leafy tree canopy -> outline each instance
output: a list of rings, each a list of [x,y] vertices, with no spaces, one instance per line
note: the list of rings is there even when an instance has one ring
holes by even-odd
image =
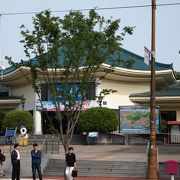
[[[77,124],[77,129],[81,132],[86,132],[95,131],[103,133],[111,132],[115,130],[117,130],[119,123],[117,115],[115,111],[107,108],[101,107],[97,107],[95,108],[91,108],[81,113]]]
[[[36,15],[33,19],[33,30],[31,31],[27,29],[23,24],[21,27],[22,29],[21,33],[23,37],[21,41],[24,46],[24,51],[27,58],[32,59],[28,61],[24,61],[20,64],[14,63],[9,57],[9,63],[17,67],[20,65],[26,66],[30,68],[32,79],[32,85],[40,100],[41,86],[43,82],[48,86],[48,90],[53,100],[55,107],[56,116],[59,121],[60,136],[66,152],[70,143],[73,134],[74,128],[77,122],[83,103],[87,98],[88,84],[91,82],[99,83],[95,80],[104,78],[106,74],[112,71],[114,65],[120,61],[120,55],[113,56],[113,53],[119,49],[126,34],[132,34],[133,28],[127,26],[118,34],[117,32],[120,27],[120,20],[106,19],[101,16],[93,9],[91,9],[86,17],[81,11],[72,11],[67,14],[63,18],[52,16],[50,11],[47,10]],[[66,116],[67,122],[66,134],[63,134],[62,124],[63,114]],[[112,62],[110,67],[102,66],[107,60]],[[61,83],[61,88],[60,90],[56,84]],[[60,106],[64,105],[63,113],[62,112]],[[82,98],[77,102],[77,96]],[[78,83],[78,87],[75,85]]]
[[[6,114],[4,118],[2,126],[4,130],[7,128],[15,128],[17,127],[18,129],[18,133],[19,131],[21,126],[25,126],[27,129],[29,134],[32,130],[34,121],[33,120],[33,116],[27,111],[20,111],[16,110],[18,111],[12,111]]]

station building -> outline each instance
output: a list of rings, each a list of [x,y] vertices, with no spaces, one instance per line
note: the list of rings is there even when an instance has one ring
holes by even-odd
[[[113,72],[109,73],[100,83],[97,87],[93,82],[89,84],[90,91],[89,100],[83,104],[85,110],[86,109],[97,105],[97,101],[93,100],[96,96],[98,96],[101,90],[106,89],[113,89],[118,91],[112,94],[108,95],[103,99],[102,106],[117,110],[118,112],[119,106],[134,105],[145,105],[149,106],[150,100],[150,90],[151,68],[150,63],[146,62],[144,57],[138,55],[124,49],[120,50],[121,57],[123,61],[127,61],[132,60],[133,62],[130,68],[125,67],[124,65],[120,63],[115,67]],[[22,65],[18,68],[12,67],[12,66],[5,69],[1,75],[0,82],[0,111],[7,111],[15,109],[19,110],[23,109],[29,111],[33,114],[34,118],[34,122],[35,134],[42,134],[47,132],[46,118],[44,116],[42,110],[38,108],[37,103],[39,99],[37,95],[34,91],[32,87],[30,69]],[[172,64],[165,64],[156,62],[156,105],[160,107],[160,113],[162,118],[168,121],[171,121],[172,125],[180,124],[180,82],[177,81],[175,77]],[[50,99],[48,99],[48,90],[46,86],[41,88],[41,98],[46,106],[49,107],[48,112],[51,116],[51,110],[50,103]],[[109,63],[105,64],[102,64],[102,67],[108,67]],[[180,130],[176,130],[180,135]]]

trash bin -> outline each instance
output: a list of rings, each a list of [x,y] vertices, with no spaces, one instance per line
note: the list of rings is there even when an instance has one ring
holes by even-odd
[[[167,160],[166,163],[166,174],[171,175],[171,180],[174,180],[174,175],[177,175],[178,173],[178,161],[176,160]]]

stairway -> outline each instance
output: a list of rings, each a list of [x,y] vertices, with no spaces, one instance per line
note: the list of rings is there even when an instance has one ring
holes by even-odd
[[[146,167],[146,163],[144,162],[130,162],[110,161],[91,161],[82,160],[78,161],[78,176],[83,176],[88,177],[86,176],[105,177],[145,177]],[[50,159],[46,166],[44,170],[44,175],[49,175],[47,176],[56,175],[63,176],[64,164],[64,160],[56,159]]]
[[[78,161],[78,176],[87,177],[125,177],[138,178],[138,177],[142,178],[146,176],[147,164],[146,162],[136,162],[116,161],[89,161],[82,160]],[[49,160],[44,170],[44,175],[52,176],[55,175],[59,176],[63,176],[64,166],[64,160],[56,159],[49,159]],[[168,178],[171,176],[166,175],[165,164],[165,162],[160,162],[159,165],[159,177],[162,178]],[[176,176],[174,177],[176,178],[180,178],[180,175]],[[180,171],[180,162],[179,164],[179,173]]]

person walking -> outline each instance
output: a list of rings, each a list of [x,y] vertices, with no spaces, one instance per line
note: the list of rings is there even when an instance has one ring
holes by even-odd
[[[5,176],[4,170],[3,167],[3,162],[4,162],[6,158],[3,153],[1,149],[0,150],[0,172],[1,176]]]
[[[33,180],[36,180],[36,170],[37,170],[39,178],[39,180],[42,180],[41,164],[42,153],[41,152],[38,148],[38,144],[36,143],[34,144],[33,145],[33,150],[31,151],[32,163],[32,170]]]
[[[12,170],[12,180],[20,180],[20,155],[19,148],[19,144],[15,144],[14,147],[14,149],[11,153]]]
[[[66,168],[65,173],[67,177],[69,180],[73,180],[72,174],[72,170],[75,169],[77,169],[76,162],[76,156],[73,151],[74,151],[73,147],[69,147],[68,152],[66,155]]]

